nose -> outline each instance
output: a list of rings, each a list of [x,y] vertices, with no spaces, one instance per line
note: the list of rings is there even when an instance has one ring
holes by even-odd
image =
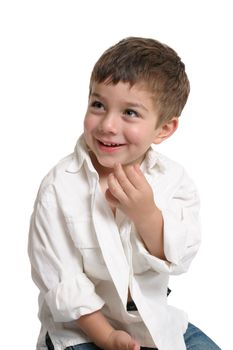
[[[102,117],[99,127],[99,128],[101,132],[115,134],[118,132],[119,124],[119,117],[118,119],[115,113],[109,113]]]

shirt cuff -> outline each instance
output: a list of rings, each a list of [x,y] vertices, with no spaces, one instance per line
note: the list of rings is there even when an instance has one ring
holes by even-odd
[[[165,261],[154,256],[150,254],[148,250],[145,247],[142,241],[138,240],[137,241],[137,245],[139,253],[144,257],[149,268],[150,268],[157,272],[162,273],[170,273],[171,269],[170,265],[172,265],[167,261]]]
[[[200,226],[196,217],[184,208],[176,211],[167,209],[162,210],[162,213],[164,221],[164,252],[167,260],[163,260],[151,255],[145,247],[142,241],[137,240],[137,244],[140,254],[142,254],[147,263],[152,269],[160,273],[179,274],[187,271],[190,264],[197,252],[201,241],[200,238]]]
[[[104,300],[95,293],[95,289],[93,284],[83,273],[74,278],[68,278],[60,282],[57,286],[52,289],[45,295],[45,299],[50,309],[55,322],[70,322],[75,320],[86,314],[94,312],[102,308],[104,304]]]

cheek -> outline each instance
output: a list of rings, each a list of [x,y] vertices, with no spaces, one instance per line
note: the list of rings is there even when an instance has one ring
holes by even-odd
[[[146,135],[143,128],[133,127],[135,128],[131,128],[130,130],[127,134],[128,137],[127,137],[130,142],[134,144],[138,144],[144,141],[146,136]]]
[[[90,131],[92,130],[94,126],[93,119],[86,115],[84,119],[84,130],[86,131]]]

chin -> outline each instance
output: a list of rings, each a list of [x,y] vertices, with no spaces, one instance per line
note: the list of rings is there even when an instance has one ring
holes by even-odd
[[[97,156],[92,153],[92,158],[91,156],[93,164],[96,169],[98,168],[102,168],[109,169],[109,170],[113,169],[115,162],[111,161],[106,161],[101,159]]]
[[[106,168],[113,169],[115,164],[114,162],[104,162],[97,160],[100,166]]]

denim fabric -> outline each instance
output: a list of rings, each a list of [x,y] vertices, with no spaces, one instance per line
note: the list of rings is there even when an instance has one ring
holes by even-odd
[[[211,339],[198,328],[193,325],[194,324],[189,323],[188,328],[185,334],[184,333],[184,338],[187,350],[221,350],[221,348],[214,343]]]
[[[71,346],[65,349],[68,350],[101,350],[100,348],[93,343],[83,343],[85,344],[74,345],[76,346]]]
[[[185,334],[184,333],[184,338],[187,350],[220,350],[222,349],[218,346],[206,335],[198,328],[193,325],[194,324],[189,323],[188,328]],[[102,350],[93,343],[83,343],[85,344],[81,344],[73,346],[67,347],[66,350]],[[48,350],[54,350],[53,344],[52,343],[48,334],[46,336],[46,343]],[[141,350],[148,350],[153,348],[141,347]]]

